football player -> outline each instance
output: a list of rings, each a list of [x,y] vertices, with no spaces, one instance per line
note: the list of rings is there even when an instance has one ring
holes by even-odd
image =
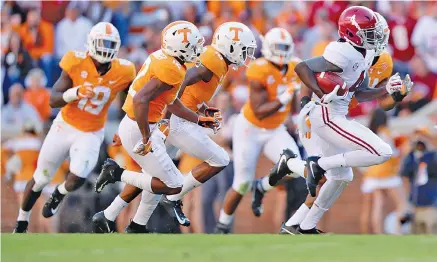
[[[390,33],[390,30],[384,17],[378,13],[374,12],[378,19],[383,33],[379,39],[376,49],[375,57],[368,71],[369,79],[369,88],[381,88],[384,90],[388,80],[389,80],[393,69],[393,63],[390,55],[386,50]],[[308,195],[307,199],[295,213],[280,229],[280,233],[291,234],[296,234],[299,225],[304,219],[314,202],[315,198]],[[387,111],[390,110],[410,92],[413,85],[408,75],[407,75],[403,83],[401,90],[395,91],[392,95],[384,94],[380,97],[377,98],[380,107]],[[287,165],[281,165],[281,169],[282,175],[292,172],[289,168],[293,169],[295,166],[288,162]],[[357,98],[353,97],[349,106],[349,110],[358,104]],[[279,169],[273,169],[271,175],[276,176],[280,178],[280,174],[276,171]]]
[[[141,201],[136,214],[128,228],[128,232],[137,233],[146,232],[145,226],[161,198],[162,194],[168,195],[179,194],[184,184],[184,178],[172,161],[166,151],[165,140],[169,132],[168,121],[162,121],[167,108],[172,113],[188,121],[204,127],[217,128],[219,124],[218,117],[201,116],[184,106],[177,96],[186,73],[185,63],[199,63],[198,57],[204,50],[204,39],[195,25],[186,21],[176,21],[168,25],[162,32],[161,49],[151,54],[144,64],[131,86],[123,108],[126,114],[120,124],[119,135],[123,146],[142,169],[142,173],[122,169],[114,160],[110,159],[106,161],[96,182],[96,192],[101,192],[108,183],[114,183],[120,181],[143,190]],[[113,231],[112,227],[105,231]],[[105,229],[98,230],[104,232]]]
[[[309,102],[301,111],[300,118],[308,117],[310,121],[311,138],[302,140],[310,156],[307,160],[307,185],[311,196],[315,197],[317,185],[325,174],[327,180],[321,188],[319,194],[311,208],[304,204],[296,212],[295,217],[300,217],[300,225],[292,228],[289,220],[285,226],[291,226],[286,230],[304,234],[319,234],[316,224],[339,196],[346,186],[353,178],[352,167],[363,167],[379,164],[388,160],[392,153],[392,148],[366,127],[345,117],[348,111],[350,103],[354,96],[358,102],[377,99],[388,94],[392,95],[394,101],[408,93],[403,91],[401,86],[405,85],[407,90],[411,89],[412,84],[407,77],[403,82],[396,73],[381,84],[386,88],[370,88],[367,70],[376,62],[375,57],[381,50],[384,34],[384,24],[374,12],[366,7],[354,6],[344,10],[339,19],[339,41],[330,43],[325,50],[323,56],[309,59],[301,63],[296,67],[296,71],[301,79],[315,95],[312,95],[317,102]],[[318,86],[314,74],[327,71],[337,73],[346,81],[350,91],[341,97],[336,94],[338,88],[325,96]],[[287,165],[287,161],[284,157],[278,164],[284,170],[292,170],[299,166],[304,166],[303,162]]]
[[[293,41],[291,35],[283,28],[273,28],[265,35],[262,45],[262,50],[263,57],[256,60],[250,64],[246,72],[247,78],[250,82],[250,94],[249,99],[244,106],[235,124],[233,136],[234,167],[235,173],[232,188],[227,192],[216,228],[216,233],[229,233],[235,211],[244,195],[251,189],[255,174],[256,164],[261,151],[273,162],[277,161],[283,149],[290,148],[293,152],[293,158],[300,158],[298,148],[294,140],[287,132],[284,123],[290,113],[291,103],[295,90],[300,88],[300,82],[294,70],[295,66],[300,61],[293,57]],[[267,176],[263,180],[254,184],[254,190],[258,190],[263,193],[273,188],[269,184]],[[259,206],[255,214],[260,215],[263,207]]]
[[[206,47],[206,51],[200,55],[201,66],[190,68],[187,72],[179,93],[181,102],[192,111],[202,115],[220,118],[221,112],[217,109],[205,105],[218,91],[230,67],[246,65],[254,56],[256,45],[255,37],[249,28],[242,23],[234,22],[227,22],[218,27],[214,34],[211,46]],[[229,157],[225,150],[215,143],[208,135],[202,127],[173,114],[170,119],[170,132],[166,141],[168,153],[172,155],[179,149],[186,153],[204,161],[185,176],[181,193],[163,197],[162,203],[173,217],[182,225],[189,226],[190,222],[182,211],[182,197],[188,192],[202,184],[225,168],[229,162]],[[102,212],[97,213],[93,218],[94,227],[96,232],[108,232],[107,228],[113,228],[115,218],[127,204],[139,194],[139,190],[131,186],[126,186],[123,191],[113,202],[109,207]],[[172,106],[168,106],[169,111],[172,112]]]
[[[95,25],[89,33],[87,43],[87,52],[81,52],[71,51],[65,54],[60,62],[60,66],[63,70],[60,77],[54,85],[51,93],[50,104],[52,108],[62,108],[53,123],[42,146],[37,163],[37,167],[32,179],[28,181],[14,231],[16,233],[26,233],[31,210],[46,185],[50,183],[56,171],[66,158],[70,156],[70,172],[65,181],[56,188],[49,199],[44,205],[42,213],[44,217],[50,217],[54,215],[66,194],[75,190],[82,186],[87,177],[94,167],[97,161],[104,133],[103,129],[108,109],[111,103],[120,91],[126,89],[136,76],[134,64],[126,60],[116,58],[120,45],[120,39],[118,31],[112,24],[103,22]]]

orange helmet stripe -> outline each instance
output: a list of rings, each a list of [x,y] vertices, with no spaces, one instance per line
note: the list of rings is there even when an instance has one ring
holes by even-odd
[[[112,33],[112,29],[110,24],[108,23],[106,23],[105,30],[106,30],[106,34],[111,35]]]

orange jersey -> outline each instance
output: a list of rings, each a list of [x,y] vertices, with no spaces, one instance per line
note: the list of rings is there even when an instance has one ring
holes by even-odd
[[[369,81],[369,87],[374,88],[380,83],[385,80],[389,78],[391,76],[393,69],[393,63],[391,55],[386,51],[384,51],[380,56],[378,60],[374,65],[370,67],[368,71]],[[350,109],[355,108],[358,104],[358,100],[354,97],[353,97],[350,103],[349,108]]]
[[[37,162],[39,154],[40,149],[42,144],[40,139],[35,136],[26,135],[26,136],[19,137],[8,141],[5,145],[6,148],[14,153],[15,157],[18,157],[20,161],[20,170],[15,175],[15,181],[27,181],[31,179],[37,166]]]
[[[128,95],[124,104],[123,109],[131,119],[135,119],[133,108],[133,98],[152,78],[156,78],[165,83],[174,87],[162,93],[150,102],[149,105],[148,119],[150,123],[155,123],[162,119],[167,105],[172,103],[176,98],[182,82],[185,76],[186,71],[186,67],[182,65],[173,57],[166,55],[161,49],[151,54],[143,65],[129,90]]]
[[[95,66],[90,56],[83,52],[71,51],[64,55],[60,62],[60,66],[64,72],[68,74],[73,82],[74,87],[82,85],[90,85],[93,89],[95,96],[91,99],[84,98],[70,102],[61,109],[62,116],[65,122],[82,131],[87,132],[94,132],[103,128],[106,118],[108,109],[111,103],[116,97],[119,92],[127,88],[130,83],[134,80],[136,73],[134,64],[127,60],[117,58],[112,61],[110,70],[105,74],[101,76],[97,71]]]
[[[259,58],[251,63],[246,71],[246,76],[249,81],[258,81],[264,86],[268,94],[267,103],[276,100],[279,95],[286,91],[289,85],[299,85],[301,84],[300,80],[294,71],[295,66],[301,61],[298,59],[294,59],[289,63],[287,73],[283,75],[280,70],[264,58]],[[291,103],[282,107],[275,113],[261,120],[256,118],[254,111],[251,107],[250,100],[248,100],[243,107],[243,114],[247,120],[257,127],[271,129],[278,127],[284,122],[291,109]]]
[[[228,70],[228,67],[222,55],[211,46],[207,46],[205,52],[201,54],[200,58],[202,65],[210,70],[213,74],[212,79],[208,82],[201,81],[193,85],[186,87],[183,94],[181,98],[182,103],[191,110],[195,112],[201,107],[204,102],[208,102],[220,88],[221,84],[222,84]]]

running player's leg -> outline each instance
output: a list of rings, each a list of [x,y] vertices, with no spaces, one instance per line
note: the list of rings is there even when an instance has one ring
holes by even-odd
[[[318,164],[325,170],[341,167],[365,167],[380,164],[388,160],[392,154],[392,148],[385,142],[375,134],[371,130],[355,121],[346,119],[344,116],[336,116],[331,114],[327,108],[321,106],[322,115],[314,116],[322,119],[324,125],[317,128],[316,126],[315,131],[320,137],[329,143],[338,147],[346,149],[343,153],[322,157],[318,160]],[[311,116],[311,122],[313,122],[313,116]]]
[[[208,135],[206,129],[173,115],[172,114],[170,125],[171,130],[167,142],[178,148],[184,152],[192,156],[205,161],[196,167],[185,176],[184,183],[181,193],[167,197],[169,200],[174,201],[180,200],[184,195],[196,187],[204,183],[225,168],[229,163],[229,157],[227,152],[213,141]]]
[[[101,144],[103,140],[103,130],[95,132],[84,132],[77,130],[75,130],[74,140],[69,150],[70,160],[70,171],[65,181],[55,188],[51,196],[46,202],[43,208],[43,216],[47,218],[53,216],[57,211],[63,199],[67,194],[76,190],[84,184],[88,176],[94,168],[97,163]]]
[[[294,173],[290,174],[290,177],[296,177],[303,176],[304,172],[304,162],[301,161],[299,150],[294,140],[286,130],[285,127],[282,126],[276,129],[272,135],[265,144],[263,152],[266,157],[274,163],[278,162],[282,154],[285,154],[284,150],[290,150],[295,156],[294,158],[290,158],[288,161],[289,163],[292,159],[296,159],[296,161],[293,161],[298,163],[302,162],[301,167],[301,171],[297,168],[294,169],[300,173]],[[255,216],[260,216],[263,210],[262,207],[262,201],[264,194],[268,191],[274,187],[269,183],[270,178],[269,176],[265,176],[256,180],[254,183],[252,190],[252,210]]]
[[[243,196],[250,191],[255,175],[256,165],[265,140],[265,134],[258,128],[252,125],[241,115],[239,115],[236,120],[233,135],[234,174],[233,184],[226,194],[219,218],[217,228],[218,233],[224,233],[228,232],[233,219],[234,214]]]
[[[72,133],[70,131],[69,126],[61,122],[55,121],[51,127],[44,141],[39,155],[35,172],[31,180],[28,181],[25,188],[17,220],[17,225],[14,231],[18,233],[26,232],[31,210],[40,196],[43,189],[51,180],[55,174],[56,171],[68,155],[71,144],[71,137]]]

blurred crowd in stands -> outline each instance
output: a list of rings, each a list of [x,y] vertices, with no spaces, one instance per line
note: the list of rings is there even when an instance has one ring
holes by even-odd
[[[19,198],[26,181],[32,176],[36,163],[38,148],[52,120],[58,111],[49,107],[50,90],[61,72],[58,64],[63,55],[70,50],[86,50],[87,35],[91,27],[99,21],[111,22],[120,32],[122,46],[118,56],[133,61],[138,70],[149,54],[160,48],[160,32],[170,21],[186,20],[197,24],[208,45],[215,29],[223,22],[238,21],[245,23],[259,36],[274,26],[284,27],[292,34],[295,44],[295,56],[304,59],[322,54],[326,45],[338,38],[336,24],[340,13],[350,5],[364,5],[381,13],[387,20],[391,31],[389,51],[394,61],[394,71],[404,76],[409,73],[415,85],[411,94],[391,112],[384,112],[378,109],[376,102],[362,103],[350,113],[351,117],[364,118],[373,131],[391,143],[398,153],[393,159],[383,165],[355,171],[364,175],[362,187],[361,220],[360,229],[354,229],[349,232],[378,233],[400,233],[402,229],[400,224],[384,226],[383,218],[387,214],[386,197],[392,200],[398,217],[407,213],[414,218],[414,232],[437,232],[437,129],[418,126],[408,134],[389,129],[389,123],[397,118],[407,117],[437,101],[437,12],[437,1],[301,1],[285,2],[273,1],[183,1],[177,2],[157,1],[2,1],[1,12],[1,74],[2,192],[9,189],[13,190]],[[221,174],[186,197],[199,200],[195,201],[185,200],[186,214],[199,221],[191,228],[191,232],[211,232],[217,218],[214,203],[222,199],[232,180],[233,173],[232,164]],[[90,185],[71,195],[62,209],[80,211],[72,215],[59,215],[70,227],[61,229],[59,224],[41,219],[41,226],[30,231],[49,232],[61,230],[65,232],[88,231],[87,222],[94,211],[103,209],[113,197],[102,195],[96,201]],[[224,88],[211,102],[224,112],[224,127],[214,138],[232,154],[231,138],[233,117],[248,98],[248,86],[242,69],[228,73]],[[111,147],[111,140],[122,114],[120,108],[123,102],[122,97],[111,106],[108,118],[106,142],[102,148],[101,158],[111,157],[135,169],[135,164],[121,148]],[[305,200],[296,197],[296,186],[291,182],[278,193],[281,198],[289,200],[280,202],[274,215],[274,224],[278,224]],[[15,156],[20,153],[19,144],[24,139],[31,139],[35,145],[33,154],[26,156],[29,166],[24,163],[16,164]],[[183,154],[177,160],[183,173],[195,166],[197,160]],[[68,170],[68,166],[60,169],[53,185],[61,181]],[[128,209],[119,219],[120,228],[125,225],[130,217]],[[437,125],[437,114],[436,109],[426,121],[432,121]],[[174,227],[155,230],[178,232],[180,228]],[[287,129],[294,134],[294,126],[291,121]],[[114,187],[113,195],[120,189]],[[164,214],[159,208],[155,213]],[[99,173],[99,163],[95,169]]]

